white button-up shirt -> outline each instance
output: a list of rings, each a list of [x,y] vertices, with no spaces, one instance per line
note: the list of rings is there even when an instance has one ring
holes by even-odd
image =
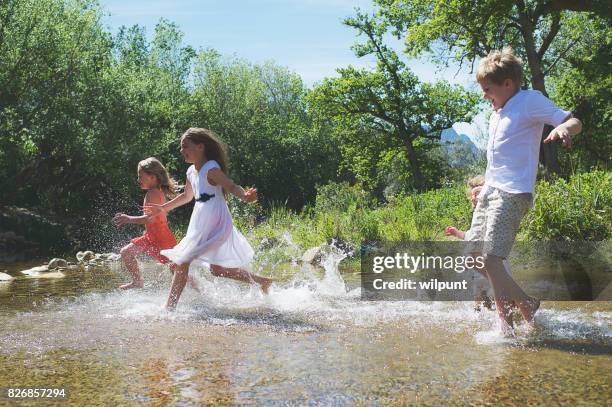
[[[489,136],[487,150],[487,167],[485,175],[485,184],[510,193],[533,193],[536,179],[542,133],[545,123],[557,127],[571,116],[571,112],[560,109],[549,99],[540,92],[535,90],[520,90],[505,103],[502,108],[492,113],[489,124]]]

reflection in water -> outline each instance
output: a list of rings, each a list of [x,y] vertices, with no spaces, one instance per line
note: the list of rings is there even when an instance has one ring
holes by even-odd
[[[359,281],[347,274],[342,279],[337,270],[338,258],[328,257],[324,263],[325,269],[286,267],[281,272],[284,277],[266,297],[254,287],[212,277],[204,270],[198,276],[204,295],[186,289],[176,312],[170,314],[161,308],[169,286],[169,274],[160,266],[146,264],[145,289],[125,292],[114,289],[127,277],[117,266],[67,271],[62,279],[19,277],[0,286],[0,383],[20,386],[45,384],[69,388],[71,402],[76,405],[220,405],[277,403],[339,405],[408,402],[434,405],[491,404],[575,404],[581,401],[605,405],[609,392],[612,334],[608,326],[612,318],[612,308],[608,302],[576,303],[545,303],[537,318],[543,329],[530,334],[520,324],[516,340],[501,337],[494,312],[474,312],[471,303],[360,301]],[[17,277],[16,269],[7,270]]]
[[[148,395],[144,396],[137,395],[134,399],[141,401],[155,401],[154,405],[167,405],[170,400],[170,397],[172,393],[172,384],[168,370],[167,362],[162,359],[155,358],[144,362],[140,373],[144,380],[143,390]]]

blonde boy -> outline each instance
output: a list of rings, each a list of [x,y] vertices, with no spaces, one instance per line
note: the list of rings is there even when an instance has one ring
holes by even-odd
[[[520,89],[522,77],[522,61],[515,56],[511,47],[493,51],[480,61],[476,75],[483,92],[483,98],[491,102],[494,110],[490,118],[485,185],[479,195],[468,238],[471,253],[486,255],[484,271],[487,275],[493,289],[497,310],[505,333],[512,333],[511,307],[513,303],[517,305],[525,320],[530,324],[539,306],[539,300],[528,296],[504,270],[503,261],[509,254],[517,233],[521,220],[532,205],[539,155],[540,142],[544,124],[555,126],[544,142],[561,140],[563,147],[571,147],[571,137],[581,131],[582,124],[567,111],[560,109],[539,91]]]

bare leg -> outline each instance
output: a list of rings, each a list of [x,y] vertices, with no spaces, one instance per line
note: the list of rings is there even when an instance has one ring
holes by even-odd
[[[190,285],[195,291],[201,294],[201,289],[194,276],[190,275],[189,274],[188,279]],[[169,267],[172,272],[173,274],[179,266],[174,263],[169,263]]]
[[[132,282],[127,284],[122,285],[118,288],[122,289],[143,288],[143,280],[137,264],[136,256],[143,252],[137,246],[132,243],[130,243],[122,248],[120,252],[122,260],[132,277]]]
[[[490,310],[492,310],[493,300],[489,295],[486,287],[482,287],[481,291],[476,295],[475,300],[476,303],[475,308],[476,311],[480,311],[481,305]],[[512,272],[509,264],[504,258],[503,263],[504,267],[504,271],[510,276],[512,276]],[[488,275],[484,268],[482,269],[476,269],[477,272],[482,275],[488,280]],[[516,307],[516,304],[512,300],[512,307]]]
[[[534,315],[539,306],[539,301],[529,296],[525,293],[505,270],[502,257],[487,254],[485,262],[486,271],[494,293],[496,304],[500,318],[512,326],[511,316],[509,312],[513,302],[518,305],[520,311],[527,322],[532,323]]]
[[[189,263],[185,263],[187,264],[180,265],[175,268],[170,291],[168,299],[166,305],[166,309],[171,310],[175,309],[179,299],[186,284],[188,277]]]
[[[225,277],[248,283],[256,283],[260,285],[263,292],[267,294],[269,288],[273,281],[269,278],[258,276],[247,271],[239,268],[228,268],[217,265],[211,265],[211,273],[215,276]]]
[[[540,300],[532,297],[528,297],[528,299],[517,303],[520,311],[523,317],[527,323],[533,327],[535,326],[535,322],[534,317],[540,306]]]

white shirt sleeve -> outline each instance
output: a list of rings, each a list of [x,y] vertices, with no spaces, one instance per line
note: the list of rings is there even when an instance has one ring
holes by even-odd
[[[562,109],[558,107],[549,99],[540,92],[535,90],[532,90],[524,105],[524,112],[529,121],[551,125],[555,127],[566,121],[571,116],[571,112]]]
[[[208,166],[208,170],[216,168],[220,169],[221,168],[217,161],[215,160],[210,160],[207,162]]]

